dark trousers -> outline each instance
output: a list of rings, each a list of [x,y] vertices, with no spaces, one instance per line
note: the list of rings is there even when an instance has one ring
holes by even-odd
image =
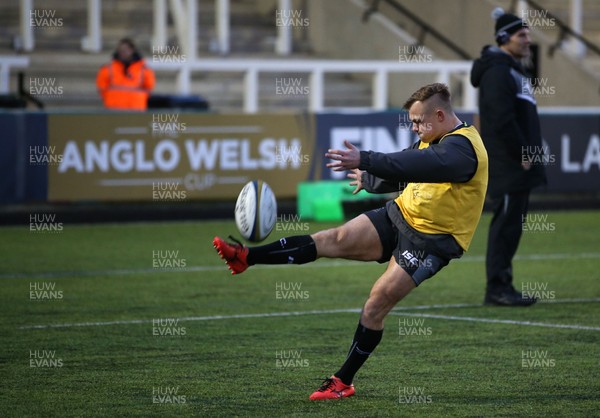
[[[522,233],[522,225],[527,215],[529,199],[529,191],[510,193],[492,199],[493,216],[489,230],[486,261],[487,290],[512,285],[513,276],[512,271],[512,260],[517,250]]]

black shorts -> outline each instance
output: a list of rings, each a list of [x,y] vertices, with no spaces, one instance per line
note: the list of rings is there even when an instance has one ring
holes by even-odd
[[[434,253],[429,249],[427,245],[417,245],[406,236],[406,234],[401,234],[397,226],[393,223],[388,214],[386,207],[382,207],[364,213],[371,221],[377,230],[383,249],[383,253],[379,263],[387,263],[393,255],[399,266],[409,274],[417,286],[438,272],[449,263],[450,259]]]

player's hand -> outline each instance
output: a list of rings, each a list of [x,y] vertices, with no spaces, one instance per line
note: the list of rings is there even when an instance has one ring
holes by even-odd
[[[521,164],[523,169],[527,171],[528,170],[531,168],[531,162],[527,161],[523,161]]]
[[[348,148],[345,150],[339,150],[329,149],[325,156],[325,157],[336,161],[337,162],[328,163],[326,166],[333,169],[335,171],[342,171],[354,169],[358,168],[360,164],[360,151],[352,144],[348,140],[344,140],[344,145]]]
[[[364,172],[358,169],[354,169],[349,173],[348,172],[347,177],[353,179],[353,181],[349,182],[350,186],[356,186],[355,190],[351,193],[353,194],[357,194],[360,190],[363,190],[362,179],[362,173]]]

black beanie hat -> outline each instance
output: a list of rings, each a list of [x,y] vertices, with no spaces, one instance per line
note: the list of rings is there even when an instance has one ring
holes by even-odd
[[[527,23],[520,18],[512,14],[508,13],[504,13],[504,10],[500,8],[496,8],[492,13],[492,17],[496,20],[495,27],[495,34],[497,37],[500,32],[505,32],[511,35],[524,27],[528,27]]]

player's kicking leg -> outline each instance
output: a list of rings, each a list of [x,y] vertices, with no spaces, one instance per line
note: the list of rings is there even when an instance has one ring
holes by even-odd
[[[380,259],[383,251],[381,241],[377,231],[371,221],[366,215],[362,214],[339,227],[321,231],[311,235],[293,236],[284,238],[266,245],[252,247],[248,247],[240,243],[229,243],[218,237],[214,238],[213,245],[219,254],[225,261],[233,274],[240,274],[250,266],[257,264],[302,264],[314,261],[319,257],[338,258],[365,261],[374,261]]]
[[[321,387],[310,396],[310,400],[320,400],[337,399],[352,396],[355,392],[352,382],[355,374],[368,358],[382,339],[384,319],[395,305],[417,286],[409,274],[399,266],[393,256],[385,272],[375,283],[363,308],[359,324],[356,331],[347,357],[341,368],[332,376],[324,381]]]

